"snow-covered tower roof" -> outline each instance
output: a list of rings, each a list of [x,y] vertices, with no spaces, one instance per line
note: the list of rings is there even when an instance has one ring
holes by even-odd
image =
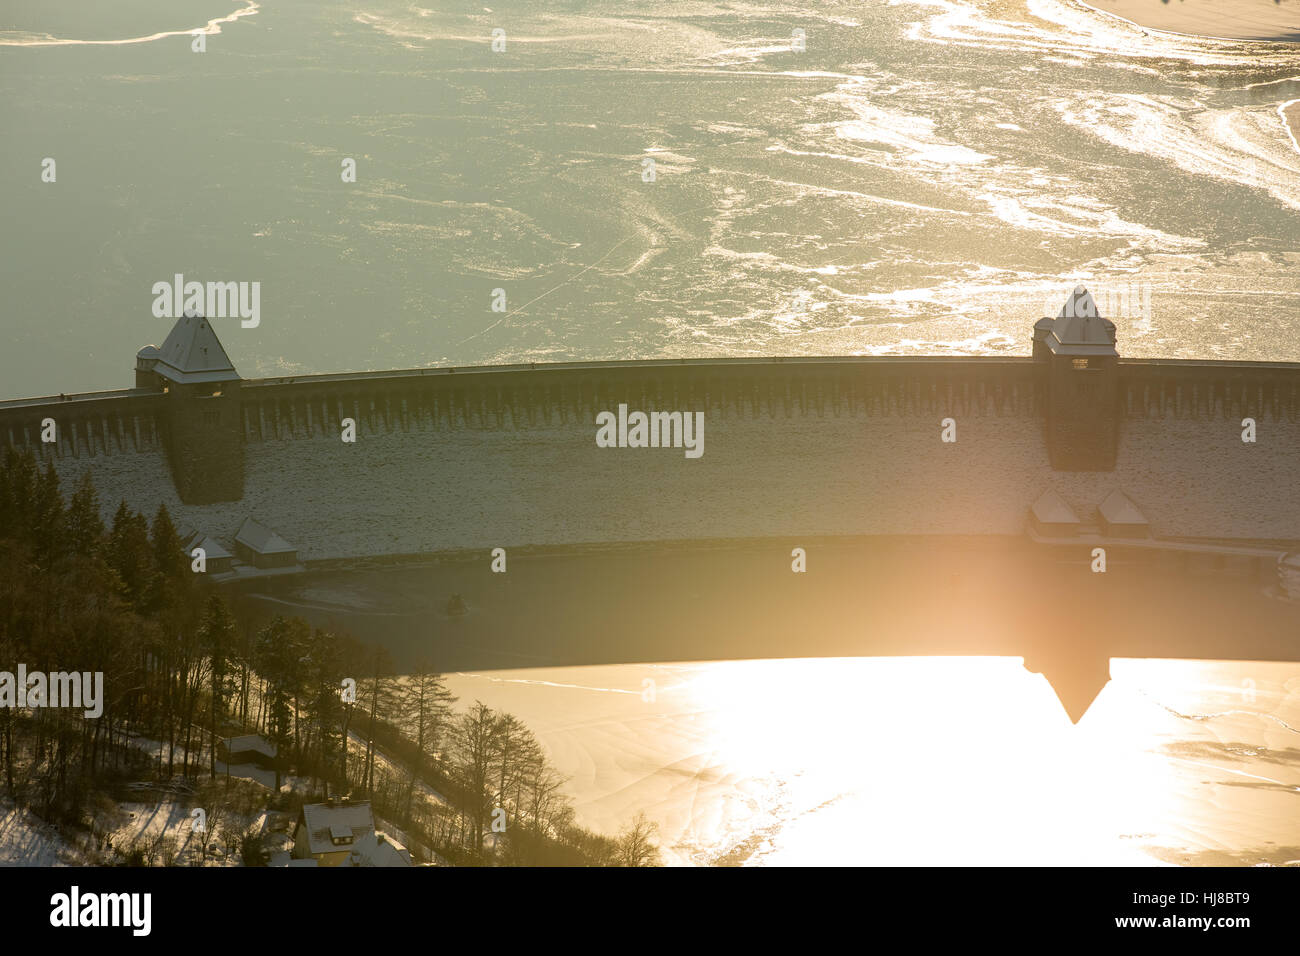
[[[1080,355],[1094,354],[1117,355],[1115,324],[1100,315],[1093,298],[1086,288],[1081,285],[1076,287],[1053,322],[1051,332],[1045,336],[1045,344],[1053,353]],[[1043,326],[1041,321],[1035,330]]]
[[[185,384],[231,381],[240,378],[210,324],[203,316],[187,309],[186,314],[177,321],[161,347],[146,346],[137,353],[137,368],[144,368],[174,382]]]

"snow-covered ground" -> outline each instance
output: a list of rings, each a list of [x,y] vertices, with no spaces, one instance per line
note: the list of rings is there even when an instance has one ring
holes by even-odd
[[[119,804],[120,823],[108,834],[113,847],[124,853],[130,848],[154,845],[165,839],[171,839],[177,857],[187,862],[201,855],[201,839],[194,829],[194,819],[189,801],[164,797],[158,800],[127,801]],[[214,839],[210,847],[209,863],[219,864],[225,855],[220,840]],[[148,797],[148,791],[141,791],[142,797]]]
[[[80,862],[80,852],[65,842],[55,828],[43,822],[28,810],[15,808],[11,802],[0,799],[0,866],[43,866],[72,865]]]

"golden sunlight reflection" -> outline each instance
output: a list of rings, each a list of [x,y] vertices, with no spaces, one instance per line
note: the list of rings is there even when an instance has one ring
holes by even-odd
[[[1300,859],[1300,818],[1293,806],[1300,789],[1300,664],[1115,659],[1110,682],[1077,726],[1072,725],[1044,677],[1025,671],[1019,658],[894,658],[886,659],[810,659],[586,667],[454,675],[454,692],[515,713],[536,730],[569,782],[580,820],[612,833],[640,809],[658,822],[666,861],[686,864],[1022,864],[1285,863]]]

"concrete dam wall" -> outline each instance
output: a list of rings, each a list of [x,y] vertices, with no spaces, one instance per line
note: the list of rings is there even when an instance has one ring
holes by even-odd
[[[1054,400],[1049,365],[1034,359],[839,358],[601,363],[346,374],[230,382],[192,399],[178,396],[185,384],[0,404],[0,439],[51,460],[67,486],[89,469],[109,514],[121,500],[150,514],[165,502],[175,518],[229,545],[244,519],[252,515],[295,546],[301,560],[475,549],[701,539],[835,535],[1022,534],[1029,506],[1052,488],[1086,521],[1115,488],[1140,507],[1156,537],[1233,539],[1289,545],[1300,541],[1300,365],[1121,361],[1096,380],[1114,391],[1113,458],[1094,471],[1059,467],[1045,423]],[[703,455],[689,459],[680,448],[597,447],[597,415],[622,404],[632,411],[703,412]],[[238,457],[225,481],[230,499],[196,503],[179,476],[186,467],[210,470]],[[45,418],[58,423],[56,443],[40,441]],[[356,421],[356,443],[340,440],[343,418]],[[1243,418],[1255,419],[1256,441],[1242,442]],[[955,422],[955,442],[941,440],[943,419]]]

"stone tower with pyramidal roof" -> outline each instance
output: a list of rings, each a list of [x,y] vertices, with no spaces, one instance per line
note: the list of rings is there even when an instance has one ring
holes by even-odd
[[[1053,469],[1061,471],[1112,471],[1115,466],[1119,433],[1118,356],[1114,323],[1099,315],[1092,295],[1082,286],[1076,287],[1056,318],[1044,318],[1035,324],[1033,356],[1041,365],[1046,406],[1045,421],[1046,444]]]
[[[136,386],[166,393],[163,435],[178,496],[187,504],[203,504],[241,499],[244,492],[244,448],[240,425],[241,405],[239,376],[206,317],[188,310],[177,322],[161,346],[146,346],[137,353]]]

